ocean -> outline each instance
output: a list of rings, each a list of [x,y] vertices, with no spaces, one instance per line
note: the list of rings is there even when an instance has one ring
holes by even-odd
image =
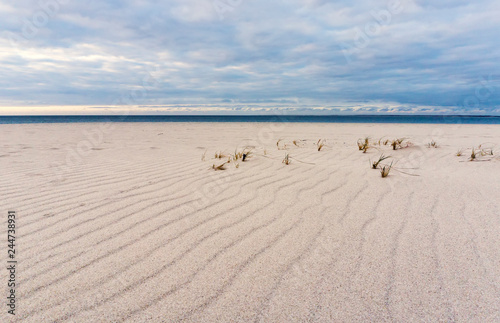
[[[424,124],[500,124],[500,116],[481,116],[459,115],[326,115],[322,116],[316,115],[312,116],[300,115],[284,115],[280,116],[270,115],[242,115],[238,116],[234,115],[178,115],[174,116],[142,115],[116,116],[76,116],[0,116],[0,124],[23,124],[46,123],[84,123],[107,122],[287,122],[310,123],[395,123]]]

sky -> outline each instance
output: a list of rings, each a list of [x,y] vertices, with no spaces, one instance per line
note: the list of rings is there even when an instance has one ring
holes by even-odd
[[[500,114],[500,2],[496,0],[440,0],[393,0],[387,1],[345,0],[172,0],[160,1],[138,0],[18,0],[0,2],[0,114],[268,114],[279,113],[302,114],[371,114],[375,113],[404,114]]]

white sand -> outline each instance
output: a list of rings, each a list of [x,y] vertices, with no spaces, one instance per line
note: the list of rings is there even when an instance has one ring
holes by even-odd
[[[18,320],[29,322],[91,321],[222,322],[302,322],[307,321],[330,322],[386,321],[401,322],[500,322],[500,125],[280,124],[148,124],[115,124],[89,146],[84,131],[94,132],[101,124],[0,125],[1,213],[5,220],[8,208],[18,211]],[[231,153],[247,144],[256,146],[253,157],[236,169],[231,163],[225,171],[210,170],[215,150]],[[388,146],[360,153],[355,140],[368,135],[375,139],[409,136],[414,147],[394,151]],[[409,176],[394,170],[383,180],[379,171],[370,169],[369,161],[382,153],[393,155],[397,168],[420,176]],[[466,162],[472,146],[481,145],[494,150],[495,157],[480,157],[478,162]],[[281,138],[288,144],[292,165],[281,164],[285,151],[276,149],[276,140]],[[319,138],[326,138],[329,146],[318,152],[314,145]],[[306,139],[301,149],[290,144],[293,139]],[[12,320],[2,305],[0,321]],[[432,138],[438,142],[439,148],[424,147]],[[461,158],[454,155],[458,148],[469,148]],[[81,157],[67,151],[78,148],[86,155]],[[6,283],[8,273],[2,269],[0,283]],[[6,223],[2,220],[1,235],[6,237]],[[4,245],[1,260],[5,265],[7,252]],[[200,161],[205,148],[207,161]],[[265,146],[268,157],[261,156]]]

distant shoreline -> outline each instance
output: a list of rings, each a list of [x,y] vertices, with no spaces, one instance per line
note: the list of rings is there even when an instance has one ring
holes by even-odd
[[[50,116],[0,116],[0,124],[27,124],[50,123],[87,123],[110,122],[219,122],[269,122],[312,123],[385,123],[424,124],[500,124],[500,116],[476,115],[257,115],[253,116],[247,115],[242,115],[238,116],[234,115],[130,115],[126,116],[116,115],[72,115],[68,116],[58,115],[52,115]]]

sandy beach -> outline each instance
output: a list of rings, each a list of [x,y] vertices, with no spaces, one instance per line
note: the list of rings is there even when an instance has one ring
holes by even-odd
[[[7,237],[6,215],[9,210],[17,211],[17,312],[14,321],[25,322],[420,322],[500,322],[500,125],[235,123],[85,123],[60,124],[0,125],[1,235]],[[382,154],[392,157],[381,164],[394,166],[386,179],[370,164]],[[213,170],[238,150],[246,148],[251,151],[246,160],[227,163],[224,170]],[[405,146],[395,150],[383,141],[406,137]],[[370,137],[371,147],[364,153],[358,149],[357,139]],[[473,146],[479,152],[475,161],[469,161]],[[0,322],[13,321],[2,309]],[[327,143],[319,152],[316,144],[321,138]],[[1,284],[8,280],[5,269],[0,272]],[[8,260],[5,246],[2,253],[2,265]],[[287,165],[282,162],[288,152],[291,163]],[[213,159],[219,151],[226,157]],[[427,146],[434,139],[438,148]]]

